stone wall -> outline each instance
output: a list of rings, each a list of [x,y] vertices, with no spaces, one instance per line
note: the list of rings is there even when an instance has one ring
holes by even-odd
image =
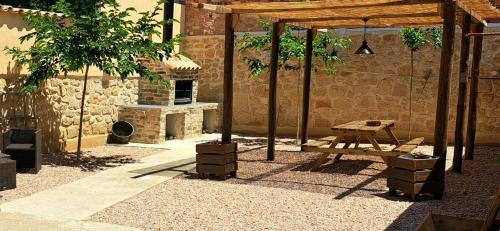
[[[367,40],[376,55],[367,57],[352,55],[362,41],[362,30],[338,30],[341,36],[352,38],[353,44],[349,50],[339,52],[340,56],[346,59],[347,63],[343,65],[338,65],[338,73],[334,76],[328,76],[320,65],[318,71],[313,73],[312,79],[310,121],[309,127],[311,135],[327,135],[331,126],[349,121],[363,119],[395,119],[397,123],[396,133],[402,139],[407,138],[410,114],[409,107],[410,71],[410,51],[401,44],[398,30],[368,30]],[[234,68],[234,131],[265,134],[267,130],[268,72],[258,78],[248,79],[249,72],[242,60],[243,55],[236,50]],[[413,94],[412,136],[425,136],[428,142],[432,142],[435,119],[440,51],[429,47],[415,53],[415,68]],[[221,34],[209,36],[187,36],[183,52],[189,54],[191,59],[203,67],[199,74],[199,101],[222,101],[224,38]],[[479,87],[479,102],[477,128],[477,142],[500,144],[500,80],[481,79]],[[302,73],[280,71],[278,80],[279,118],[278,134],[296,135],[301,103]],[[484,47],[481,71],[481,78],[500,78],[500,37],[487,37],[484,41]],[[449,122],[449,140],[453,140],[458,82],[458,58],[460,50],[460,36],[457,36],[454,59]]]
[[[44,148],[44,152],[65,151],[72,151],[76,149],[79,124],[80,105],[82,96],[83,82],[83,78],[79,77],[71,77],[66,79],[56,78],[47,80],[40,88],[35,96],[36,115],[39,119],[35,123],[29,124],[29,126],[35,126],[42,130]],[[92,146],[105,144],[113,122],[117,121],[118,117],[118,105],[137,103],[138,87],[138,79],[136,78],[122,82],[121,80],[107,77],[91,77],[88,82],[83,121],[83,146]],[[22,103],[11,101],[17,97],[11,95],[2,98],[2,105],[0,109],[9,126],[3,128],[20,126],[10,119],[12,114],[12,110]],[[10,83],[16,79],[10,79]],[[19,108],[16,108],[17,111],[19,115]]]
[[[112,124],[118,120],[118,105],[128,104],[137,102],[138,86],[138,79],[123,82],[118,79],[113,79],[105,78],[103,79],[95,78],[88,81],[83,122],[83,134],[88,137],[95,136],[106,137],[111,131]],[[61,150],[74,150],[75,141],[78,135],[80,106],[83,86],[83,80],[59,79],[52,79],[48,81],[43,89],[46,93],[47,99],[53,110],[61,115],[59,140],[62,146]]]
[[[133,125],[135,130],[135,134],[131,138],[131,142],[146,143],[160,143],[165,141],[165,124],[163,119],[162,121],[162,112],[160,108],[149,108],[151,109],[137,108],[137,109],[126,107],[128,108],[120,108],[119,113],[120,119],[128,121]]]
[[[201,134],[204,126],[204,122],[215,122],[218,118],[206,118],[214,121],[204,121],[204,111],[213,111],[218,110],[219,105],[216,103],[194,103],[187,105],[166,106],[152,105],[134,105],[120,106],[119,113],[120,120],[125,120],[130,122],[135,128],[135,133],[131,138],[131,142],[154,144],[163,143],[167,136],[174,136],[178,139],[188,138],[197,136]]]

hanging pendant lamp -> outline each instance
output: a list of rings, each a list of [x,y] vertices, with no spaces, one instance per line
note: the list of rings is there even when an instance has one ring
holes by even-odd
[[[338,59],[339,57],[338,58],[339,54],[338,56],[338,51],[334,48],[331,53],[330,56],[335,59]]]
[[[366,37],[367,23],[368,19],[366,18],[362,20],[365,22],[364,31],[364,39],[362,43],[362,45],[355,53],[355,54],[362,55],[371,55],[375,54],[368,45],[368,42],[366,41]]]

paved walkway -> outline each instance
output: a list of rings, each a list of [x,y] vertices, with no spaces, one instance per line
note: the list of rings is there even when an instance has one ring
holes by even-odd
[[[205,140],[211,140],[215,135],[206,135],[200,138],[189,140],[176,140],[168,142],[162,146],[165,150],[158,154],[141,159],[138,163],[130,164],[104,171],[77,181],[34,194],[30,196],[6,203],[0,206],[2,213],[11,213],[42,217],[49,219],[56,219],[83,220],[95,213],[124,200],[134,196],[152,187],[195,167],[195,144]],[[5,227],[3,219],[0,219],[0,227]]]
[[[111,224],[65,219],[59,219],[20,214],[1,212],[0,215],[0,230],[4,231],[15,231],[19,230],[26,231],[48,231],[52,230],[63,231],[102,231],[106,230],[121,231],[138,231],[141,229]]]

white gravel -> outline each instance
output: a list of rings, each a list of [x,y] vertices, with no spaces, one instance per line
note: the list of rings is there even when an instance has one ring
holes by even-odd
[[[500,169],[499,148],[478,147],[475,161],[464,161],[463,176],[448,172],[447,177],[446,193],[443,200],[428,200],[416,203],[410,202],[398,197],[387,196],[379,162],[364,158],[365,170],[352,170],[351,167],[359,167],[356,161],[340,161],[337,166],[331,166],[318,173],[303,171],[295,171],[297,167],[303,166],[316,154],[277,152],[277,161],[271,163],[262,160],[264,155],[261,150],[251,151],[240,155],[240,163],[239,178],[226,181],[199,180],[189,176],[168,181],[125,201],[93,215],[89,220],[136,227],[148,230],[414,230],[428,212],[461,216],[484,217],[495,191],[499,186]],[[366,183],[362,182],[379,172],[375,179]],[[269,173],[263,176],[262,171]]]
[[[113,146],[102,146],[100,147],[83,149],[80,168],[76,166],[76,154],[55,153],[51,154],[43,154],[42,159],[42,169],[38,174],[20,173],[16,174],[17,188],[0,192],[0,204],[31,195],[37,192],[43,191],[57,186],[69,183],[109,168],[116,167],[128,163],[132,163],[144,157],[160,152],[161,150],[157,149]]]

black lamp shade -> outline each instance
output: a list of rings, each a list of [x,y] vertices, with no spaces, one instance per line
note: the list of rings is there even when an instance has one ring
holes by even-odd
[[[368,45],[368,42],[367,41],[363,41],[362,45],[355,53],[355,54],[362,55],[371,55],[375,54]]]
[[[330,55],[331,56],[335,58],[338,58],[338,51],[335,49],[333,49]]]

